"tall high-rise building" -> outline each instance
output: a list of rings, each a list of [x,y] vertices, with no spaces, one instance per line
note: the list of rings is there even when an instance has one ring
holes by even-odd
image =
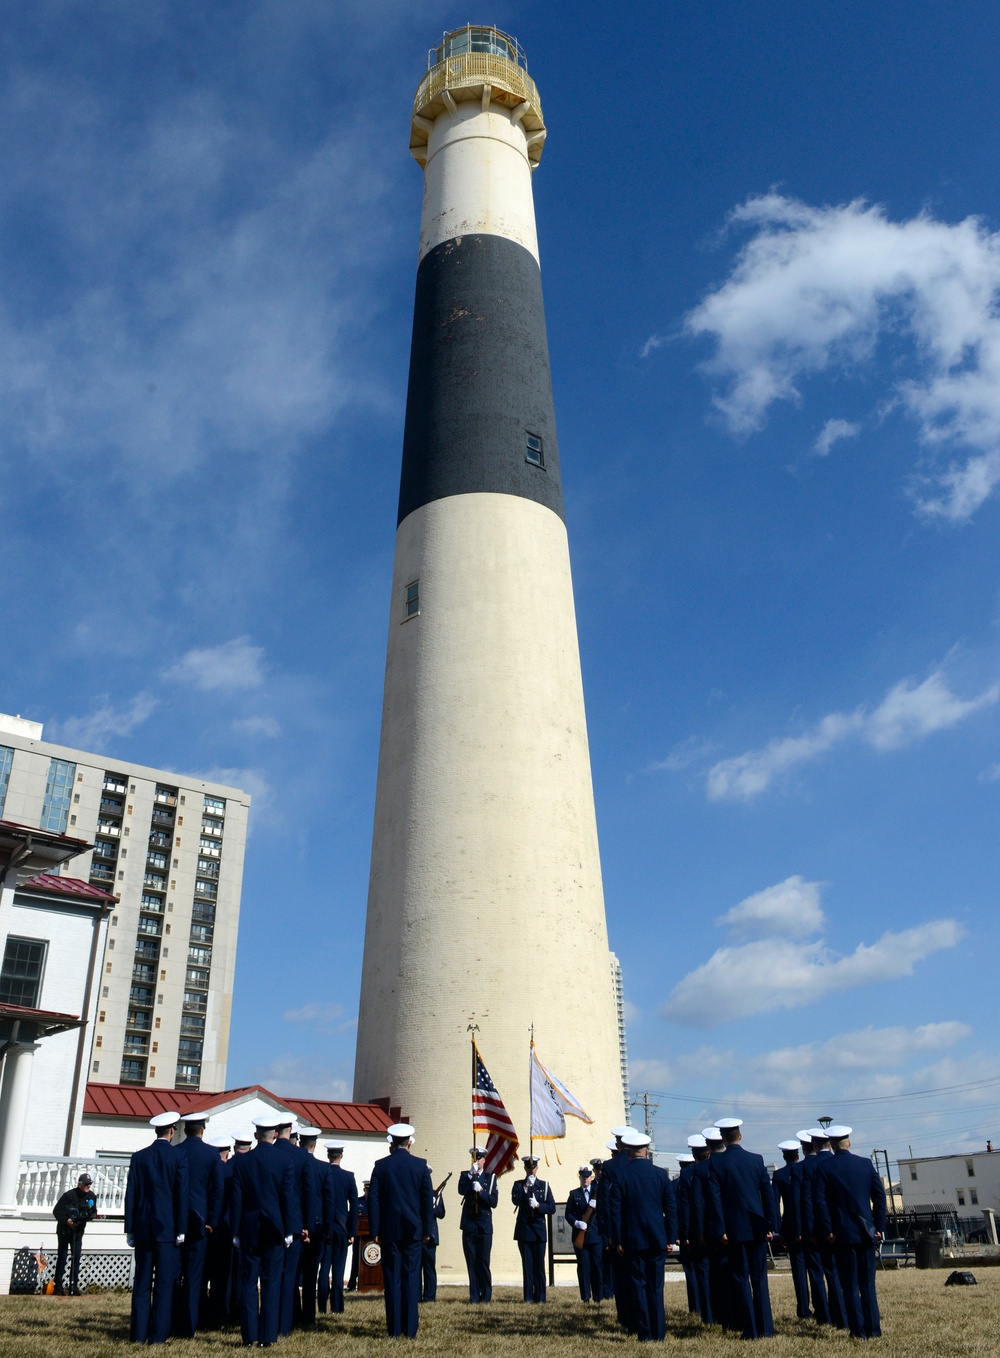
[[[0,714],[0,818],[93,841],[93,850],[69,861],[61,871],[68,876],[89,881],[121,898],[111,916],[101,968],[99,1005],[87,1078],[103,1082],[213,1090],[224,1089],[249,796],[239,789],[44,742],[41,724]]]
[[[576,1165],[599,1152],[624,1111],[618,1015],[608,941],[531,184],[546,135],[538,93],[516,41],[491,27],[468,26],[451,33],[432,51],[413,106],[410,148],[425,177],[392,592],[354,1091],[356,1100],[388,1098],[416,1123],[418,1148],[439,1172],[468,1164],[471,1089],[469,1027],[477,1029],[481,1052],[527,1150],[529,1138],[529,1036],[532,1025],[540,1056],[583,1104],[596,1126],[573,1120],[551,1173],[559,1197],[577,1182]],[[500,1268],[512,1273],[517,1257],[507,1229],[498,1227],[493,1248]],[[440,1247],[443,1269],[462,1269],[455,1239]]]

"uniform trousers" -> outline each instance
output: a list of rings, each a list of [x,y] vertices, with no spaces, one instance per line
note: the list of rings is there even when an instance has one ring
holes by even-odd
[[[737,1242],[729,1241],[727,1251],[732,1286],[733,1328],[739,1327],[742,1337],[751,1339],[774,1336],[774,1330],[766,1271],[767,1257],[766,1243],[762,1241]]]
[[[881,1336],[880,1316],[876,1293],[876,1250],[874,1244],[834,1245],[834,1253],[838,1277],[841,1288],[847,1326],[852,1337],[864,1339]]]
[[[198,1329],[202,1290],[208,1247],[208,1237],[186,1240],[180,1251],[181,1284],[179,1304],[174,1330],[178,1337],[193,1337]]]
[[[437,1281],[436,1262],[437,1245],[431,1241],[426,1241],[422,1243],[421,1262],[421,1301],[427,1302],[436,1300]]]
[[[539,1304],[546,1301],[546,1287],[545,1266],[546,1240],[518,1240],[518,1244],[522,1265],[523,1301]]]
[[[698,1285],[698,1274],[695,1267],[692,1249],[688,1246],[681,1246],[679,1257],[685,1277],[688,1312],[692,1314],[700,1314],[701,1306]]]
[[[301,1289],[301,1304],[300,1323],[307,1328],[315,1324],[320,1267],[324,1255],[325,1245],[318,1232],[314,1236],[311,1231],[309,1243],[303,1243],[300,1259]]]
[[[389,1337],[407,1336],[413,1339],[418,1331],[422,1240],[418,1239],[406,1241],[387,1241],[383,1237],[380,1241],[382,1255],[381,1259],[385,1292],[386,1327]]]
[[[174,1288],[180,1264],[180,1251],[178,1246],[172,1241],[135,1245],[135,1271],[132,1294],[130,1336],[132,1342],[153,1344],[166,1342],[170,1335]]]
[[[604,1249],[603,1244],[599,1239],[591,1243],[586,1238],[582,1248],[575,1249],[578,1281],[581,1299],[586,1302],[592,1299],[597,1302],[601,1301],[603,1294],[603,1263]]]
[[[695,1281],[695,1289],[698,1301],[698,1308],[703,1323],[709,1325],[716,1323],[712,1306],[712,1291],[710,1283],[710,1254],[708,1249],[701,1245],[693,1245],[690,1249],[691,1268]]]
[[[295,1237],[284,1252],[280,1290],[279,1317],[279,1335],[290,1336],[294,1325],[298,1300],[297,1287],[302,1247],[303,1243],[301,1237]]]
[[[666,1251],[657,1249],[627,1251],[623,1260],[623,1275],[629,1295],[628,1309],[634,1324],[634,1332],[640,1342],[661,1341],[666,1337],[666,1324],[664,1304],[664,1276]]]
[[[831,1321],[824,1271],[818,1247],[810,1242],[802,1243],[801,1252],[808,1281],[813,1317],[819,1325],[830,1325]]]
[[[282,1268],[286,1251],[282,1241],[257,1253],[252,1253],[243,1246],[240,1250],[239,1301],[241,1334],[244,1345],[269,1345],[276,1342],[279,1334],[280,1302],[282,1282]]]
[[[218,1329],[230,1323],[236,1309],[234,1302],[234,1252],[231,1235],[218,1226],[209,1239],[205,1269],[208,1283],[208,1300],[204,1324],[205,1328]]]
[[[709,1251],[708,1272],[710,1307],[713,1323],[722,1325],[724,1329],[733,1329],[732,1284],[727,1253],[724,1246],[712,1246]]]
[[[492,1298],[492,1282],[490,1264],[492,1245],[492,1234],[481,1234],[475,1230],[463,1230],[463,1249],[468,1268],[470,1303],[489,1303]]]
[[[798,1318],[810,1318],[808,1281],[806,1263],[803,1250],[795,1244],[789,1244],[787,1248],[796,1302],[796,1310]]]
[[[623,1258],[616,1250],[612,1250],[612,1281],[617,1314],[619,1322],[629,1333],[636,1333],[636,1327],[631,1305],[632,1295]]]
[[[55,1292],[61,1294],[64,1290],[64,1274],[68,1258],[70,1263],[69,1279],[66,1285],[71,1293],[76,1293],[79,1288],[79,1272],[84,1230],[84,1226],[79,1224],[74,1230],[60,1226],[57,1230],[58,1248],[55,1275]]]
[[[840,1329],[846,1328],[846,1322],[843,1296],[835,1262],[833,1246],[822,1242],[819,1246],[819,1254],[826,1286],[826,1290],[829,1312],[829,1323]]]
[[[614,1298],[613,1260],[615,1256],[611,1248],[606,1245],[604,1249],[602,1271],[603,1276],[602,1299],[610,1300]]]

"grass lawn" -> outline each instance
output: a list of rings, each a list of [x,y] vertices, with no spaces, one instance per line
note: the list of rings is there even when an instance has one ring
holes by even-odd
[[[437,1303],[421,1306],[421,1328],[414,1347],[421,1352],[455,1358],[473,1354],[491,1358],[579,1358],[582,1353],[618,1358],[650,1353],[648,1348],[621,1334],[614,1321],[613,1302],[584,1308],[574,1288],[552,1288],[547,1305],[532,1308],[522,1303],[515,1288],[500,1288],[491,1307],[468,1307],[463,1289],[444,1287]],[[878,1280],[884,1338],[866,1347],[892,1358],[993,1358],[1000,1353],[1000,1269],[977,1269],[977,1287],[944,1287],[947,1270],[885,1272]],[[129,1301],[128,1294],[99,1294],[80,1298],[30,1297],[0,1298],[0,1355],[4,1358],[102,1358],[132,1351],[127,1341]],[[349,1296],[343,1317],[323,1317],[314,1333],[297,1333],[279,1345],[283,1358],[316,1358],[334,1352],[338,1358],[358,1358],[404,1347],[408,1341],[389,1341],[385,1336],[382,1298]],[[777,1274],[770,1279],[778,1337],[764,1343],[772,1358],[817,1358],[858,1353],[860,1345],[848,1337],[795,1319],[790,1275]],[[688,1318],[683,1283],[669,1282],[665,1291],[670,1332],[664,1349],[689,1358],[745,1357],[748,1345]],[[171,1358],[225,1358],[241,1345],[236,1331],[170,1343]]]

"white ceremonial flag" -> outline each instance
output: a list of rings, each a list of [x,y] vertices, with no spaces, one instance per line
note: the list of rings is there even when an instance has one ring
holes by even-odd
[[[566,1115],[574,1116],[588,1124],[593,1122],[579,1102],[559,1079],[549,1073],[540,1062],[532,1042],[531,1056],[531,1138],[541,1140],[562,1139],[566,1134]]]

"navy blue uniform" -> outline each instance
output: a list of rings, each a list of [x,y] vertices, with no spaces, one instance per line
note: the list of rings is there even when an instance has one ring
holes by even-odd
[[[236,1265],[230,1225],[230,1210],[233,1168],[233,1159],[222,1162],[220,1156],[220,1167],[222,1179],[222,1195],[218,1221],[208,1242],[206,1269],[208,1281],[208,1303],[205,1323],[208,1328],[217,1329],[233,1321],[238,1322]]]
[[[815,1216],[815,1186],[821,1163],[833,1158],[829,1150],[810,1155],[804,1159],[802,1174],[799,1180],[799,1208],[804,1238],[808,1238],[812,1254],[812,1260],[807,1253],[807,1264],[813,1296],[815,1316],[818,1323],[832,1325],[837,1328],[846,1328],[843,1297],[832,1248],[819,1231]],[[824,1308],[817,1305],[817,1292],[813,1284],[813,1273],[820,1275]]]
[[[423,1242],[421,1262],[421,1302],[436,1301],[437,1276],[436,1271],[436,1254],[440,1241],[440,1235],[437,1222],[445,1217],[446,1209],[442,1192],[435,1192],[433,1199],[433,1210],[430,1239]]]
[[[300,1262],[301,1278],[301,1307],[299,1322],[307,1328],[315,1324],[318,1287],[322,1285],[318,1277],[325,1257],[328,1257],[329,1209],[328,1165],[306,1150],[305,1174],[308,1181],[306,1194],[308,1215],[305,1224],[310,1239],[303,1243]]]
[[[164,1343],[170,1335],[173,1292],[180,1264],[180,1250],[176,1240],[185,1232],[188,1213],[187,1163],[164,1136],[131,1156],[125,1198],[125,1232],[135,1242],[135,1274],[132,1294],[130,1340],[140,1343]]]
[[[555,1203],[551,1188],[547,1183],[532,1175],[513,1184],[511,1193],[512,1201],[517,1210],[515,1219],[514,1238],[518,1245],[522,1263],[523,1300],[532,1304],[546,1301],[546,1270],[547,1218],[555,1213]],[[533,1197],[538,1206],[530,1205]]]
[[[368,1196],[368,1213],[371,1233],[381,1246],[387,1332],[390,1337],[416,1337],[419,1321],[421,1253],[423,1240],[431,1235],[433,1224],[433,1190],[426,1161],[398,1147],[373,1166]]]
[[[598,1200],[598,1222],[603,1237],[610,1242],[610,1199],[613,1186],[620,1171],[628,1160],[627,1152],[619,1149],[602,1166],[601,1190]],[[630,1332],[635,1332],[634,1322],[628,1314],[628,1299],[631,1294],[627,1286],[623,1261],[614,1249],[609,1248],[611,1283],[619,1322]]]
[[[577,1232],[576,1222],[584,1220],[589,1210],[590,1216],[584,1236],[584,1242],[581,1248],[574,1247],[577,1263],[577,1273],[581,1299],[586,1302],[592,1299],[600,1303],[603,1295],[603,1261],[606,1241],[601,1233],[597,1217],[598,1196],[595,1184],[588,1187],[577,1187],[569,1193],[565,1209],[565,1222],[572,1236]]]
[[[614,1177],[610,1195],[610,1241],[613,1248],[622,1250],[628,1291],[628,1313],[633,1320],[635,1333],[641,1342],[663,1340],[667,1334],[663,1295],[665,1262],[668,1246],[676,1241],[678,1232],[674,1186],[666,1172],[644,1156],[630,1157]]]
[[[814,1206],[816,1229],[820,1239],[832,1244],[848,1328],[854,1338],[872,1338],[881,1334],[875,1284],[876,1264],[876,1233],[884,1236],[886,1197],[884,1187],[871,1161],[842,1149],[822,1158],[814,1183]]]
[[[689,1314],[700,1314],[701,1308],[699,1285],[700,1277],[692,1240],[692,1174],[694,1162],[682,1164],[675,1186],[675,1195],[678,1218],[679,1257],[685,1276]]]
[[[327,1164],[327,1190],[329,1195],[328,1218],[328,1240],[323,1253],[320,1276],[319,1308],[322,1313],[326,1313],[328,1302],[331,1313],[338,1314],[344,1312],[344,1278],[349,1244],[357,1235],[359,1198],[355,1175],[338,1164]]]
[[[801,1162],[787,1162],[774,1171],[772,1182],[780,1223],[780,1232],[788,1254],[796,1301],[797,1317],[809,1318],[808,1282],[805,1257],[799,1242],[802,1234],[799,1219],[798,1185],[792,1169]]]
[[[723,1324],[728,1318],[730,1308],[728,1304],[730,1291],[727,1258],[724,1247],[718,1241],[711,1228],[710,1187],[712,1159],[711,1155],[690,1167],[689,1224],[691,1244],[692,1266],[696,1274],[701,1317],[705,1324]]]
[[[302,1233],[313,1214],[311,1198],[313,1180],[308,1172],[307,1160],[311,1159],[305,1151],[291,1142],[289,1138],[279,1137],[274,1144],[277,1154],[291,1165],[293,1177],[293,1192],[290,1221],[285,1235],[291,1234],[293,1238],[283,1257],[279,1315],[279,1335],[290,1335],[299,1310],[297,1288],[303,1243]]]
[[[188,1212],[184,1244],[181,1251],[181,1294],[179,1310],[174,1329],[178,1337],[192,1337],[198,1328],[202,1289],[209,1240],[217,1225],[221,1213],[223,1188],[222,1165],[218,1150],[206,1144],[200,1136],[188,1135],[175,1151],[186,1160],[188,1175]]]
[[[468,1270],[470,1303],[489,1303],[492,1297],[492,1283],[490,1265],[493,1231],[492,1213],[498,1203],[498,1189],[496,1176],[488,1173],[481,1174],[473,1168],[460,1174],[457,1190],[463,1202],[460,1223],[463,1240],[463,1248]],[[473,1186],[480,1183],[481,1192],[476,1193]]]
[[[239,1298],[241,1331],[244,1344],[272,1344],[277,1340],[279,1331],[282,1269],[286,1248],[285,1243],[297,1211],[291,1159],[279,1153],[274,1143],[259,1142],[254,1149],[235,1158],[230,1209],[230,1228],[240,1251]]]
[[[778,1230],[771,1184],[762,1156],[746,1151],[738,1142],[727,1146],[725,1152],[711,1156],[709,1179],[712,1233],[726,1248],[732,1286],[733,1320],[744,1338],[766,1337],[774,1334],[766,1271],[768,1233]]]

